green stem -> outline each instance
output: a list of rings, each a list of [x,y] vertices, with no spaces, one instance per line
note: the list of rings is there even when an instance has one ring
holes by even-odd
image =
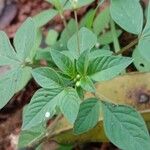
[[[32,142],[28,144],[24,149],[30,150],[34,149],[40,145],[42,143],[48,140],[53,134],[57,124],[60,119],[61,119],[62,115],[58,115],[56,118],[51,124],[48,128],[47,131],[42,134],[38,137],[32,141],[30,141]]]
[[[67,23],[65,18],[62,12],[59,12],[59,14],[61,18],[61,19],[63,22],[64,27],[67,28]]]
[[[76,27],[77,35],[77,41],[78,49],[77,50],[79,55],[80,53],[80,47],[79,34],[79,28],[78,23],[77,12],[75,8],[74,11],[74,15],[76,23]]]
[[[114,47],[116,54],[120,49],[120,47],[118,39],[116,30],[115,25],[115,24],[112,18],[110,19],[111,31],[113,37],[113,41]]]
[[[67,22],[64,15],[63,16],[63,12],[64,10],[62,5],[60,5],[60,8],[62,9],[58,10],[59,12],[59,14],[63,22],[64,27],[67,29],[68,34],[67,34],[69,38],[70,34],[70,32],[67,25]]]

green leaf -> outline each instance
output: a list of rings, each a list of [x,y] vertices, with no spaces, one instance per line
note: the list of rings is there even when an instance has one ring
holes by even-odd
[[[47,89],[60,88],[62,83],[62,82],[59,75],[58,76],[57,72],[52,69],[48,67],[39,67],[41,68],[37,68],[33,70],[32,69],[32,74],[37,83],[42,87]]]
[[[33,60],[37,52],[37,51],[39,48],[41,44],[42,40],[43,37],[42,32],[41,30],[37,28],[36,35],[33,48],[31,49],[29,58],[32,60]]]
[[[62,10],[64,6],[67,2],[69,0],[45,0],[48,2],[52,4],[52,6],[53,4],[55,8],[60,11],[64,11]]]
[[[30,18],[28,18],[21,26],[18,30],[15,36],[14,41],[14,45],[16,49],[17,53],[18,56],[21,61],[25,60],[27,57],[31,57],[30,56],[31,51],[34,46],[36,39],[36,32],[37,34],[36,27],[34,21]]]
[[[66,28],[64,29],[62,33],[59,41],[60,43],[59,42],[61,49],[66,50],[67,48],[67,43],[70,38],[76,31],[76,23],[74,19],[71,19],[68,23]]]
[[[71,52],[67,50],[61,52],[73,61],[72,62],[74,61],[74,57],[73,57]]]
[[[121,149],[126,150],[130,149],[131,150],[144,150],[148,149],[149,146],[150,148],[150,137],[147,129],[143,119],[139,113],[131,107],[120,105],[115,106],[115,105],[108,103],[103,103],[104,124],[104,127],[106,134],[112,143],[119,147]]]
[[[0,105],[0,109],[4,107],[8,102],[14,94],[15,93],[16,83],[17,78],[16,77],[16,72],[14,71],[12,71],[8,73],[3,75],[4,76],[0,76],[1,77],[0,80],[0,98],[1,96]]]
[[[102,81],[109,80],[113,78],[123,71],[126,67],[132,63],[132,59],[127,57],[115,56],[107,56],[105,57],[99,57],[90,61],[90,62],[87,73],[91,79],[93,79],[95,81]]]
[[[144,37],[140,39],[137,49],[138,47],[139,51],[144,59],[147,61],[149,61],[150,55],[150,48],[149,50],[150,44],[150,36],[146,37]]]
[[[59,10],[63,8],[64,10],[69,9],[73,9],[72,2],[69,0],[58,0],[60,1],[56,0],[45,0],[52,4]],[[95,0],[78,0],[77,3],[77,8],[79,8],[87,5],[93,2]]]
[[[88,27],[86,28],[91,29],[93,24],[94,19],[96,12],[96,10],[92,9],[90,9],[85,15],[80,22],[80,27]]]
[[[149,64],[150,50],[149,51],[150,43],[150,1],[149,3],[148,9],[147,20],[146,25],[144,29],[140,38],[139,43],[137,48],[138,48],[139,53],[138,52],[136,52],[141,55],[138,57],[141,57],[144,61],[145,66],[149,65],[150,63]]]
[[[0,95],[2,99],[0,103],[0,109],[5,106],[15,93],[19,92],[28,82],[31,78],[31,67],[26,66],[27,61],[30,63],[35,55],[36,49],[40,42],[40,37],[33,21],[31,18],[28,18],[19,29],[16,34],[14,41],[14,45],[16,49],[16,53],[15,51],[11,45],[7,36],[4,32],[0,32],[0,47],[1,45],[0,54],[0,66],[6,66],[9,68],[7,72],[1,75],[0,76]]]
[[[99,5],[100,5],[106,0],[99,0]]]
[[[73,145],[60,145],[58,149],[56,150],[72,150],[73,149]]]
[[[97,42],[97,38],[95,34],[88,29],[84,27],[80,29],[78,34],[76,33],[69,39],[67,46],[69,50],[70,51],[71,51],[74,57],[77,58],[79,57],[79,53],[78,52],[80,50],[80,53],[84,52],[85,50],[89,50],[93,48]],[[79,34],[79,49],[78,51],[78,47],[77,34],[78,36]]]
[[[95,32],[98,36],[106,27],[106,25],[107,27],[110,21],[110,15],[109,8],[106,8],[103,12],[99,13],[99,14],[94,21],[93,26],[94,34]]]
[[[88,49],[87,51],[85,51],[81,54],[76,63],[77,70],[80,75],[86,75],[89,62],[89,55],[90,53]]]
[[[2,66],[9,65],[10,69],[12,66],[13,68],[18,66],[16,65],[20,62],[19,61],[17,57],[17,55],[14,50],[10,43],[10,42],[7,36],[4,32],[0,31],[0,66]]]
[[[96,90],[92,81],[88,76],[84,76],[86,77],[82,77],[80,81],[80,86],[85,90],[91,92],[95,92]]]
[[[67,88],[65,89],[64,89],[61,99],[59,101],[59,106],[61,111],[67,119],[69,122],[73,124],[76,118],[78,113],[81,100],[80,99],[75,89],[71,88]]]
[[[76,90],[81,100],[84,100],[84,94],[85,94],[83,89],[79,86],[80,87],[75,87]]]
[[[38,48],[35,56],[35,60],[41,60],[52,61],[52,59],[50,53],[50,47],[46,47],[48,48]]]
[[[51,45],[50,46],[55,44],[57,40],[59,34],[57,34],[59,33],[54,30],[49,30],[47,36],[46,35],[46,40],[45,41],[47,45]]]
[[[110,11],[112,17],[115,22],[119,25],[125,30],[131,33],[136,34],[140,34],[142,30],[143,24],[143,15],[142,8],[138,0],[124,0],[126,1],[120,0],[111,0]]]
[[[111,56],[112,55],[112,51],[103,49],[96,49],[98,50],[91,51],[90,56],[90,60],[100,57],[107,56]]]
[[[133,53],[132,58],[133,56],[133,60],[135,67],[139,70],[137,71],[144,72],[149,72],[150,70],[150,60],[148,60],[144,58],[142,52],[141,54],[141,50],[140,52],[138,48],[136,48]]]
[[[44,127],[45,125],[41,123],[42,124],[39,124],[36,126],[28,130],[22,130],[20,134],[19,139],[18,148],[22,148],[25,147],[32,141],[39,136],[44,132],[46,128]]]
[[[103,34],[98,38],[98,43],[99,41],[100,45],[105,45],[109,44],[113,42],[113,36],[111,31],[109,31]],[[119,37],[121,35],[122,31],[121,30],[117,30],[116,33],[117,33],[117,37]]]
[[[150,36],[150,2],[149,2],[147,16],[147,21],[143,31],[142,34],[144,37]]]
[[[53,9],[50,9],[46,10],[42,12],[35,16],[34,16],[33,20],[34,20],[37,27],[41,27],[46,24],[58,14],[59,13],[55,10]]]
[[[93,2],[95,0],[78,0],[77,3],[77,8],[79,8],[87,5]],[[73,9],[71,1],[68,0],[68,1],[64,7],[64,9]],[[65,0],[61,0],[63,1]]]
[[[71,59],[62,53],[58,51],[54,50],[51,50],[50,52],[53,60],[60,70],[61,70],[66,74],[72,77],[74,77],[74,64]]]
[[[19,68],[11,70],[10,69],[7,73],[0,75],[0,96],[2,99],[0,101],[0,109],[4,107],[12,97],[12,96],[23,88],[27,83],[30,80],[31,76],[31,72],[30,74],[31,69],[30,67],[26,67],[24,68]]]
[[[77,134],[81,134],[88,131],[89,130],[95,127],[98,122],[100,113],[100,102],[95,98],[91,98],[89,99],[88,99],[81,103],[78,115],[74,125],[74,133]]]
[[[26,66],[22,68],[20,67],[21,68],[17,68],[16,73],[16,84],[15,93],[16,93],[23,89],[27,84],[31,78],[31,72],[32,68],[30,67]]]
[[[78,3],[77,4],[78,8],[81,7],[85,6],[93,2],[95,0],[78,0]]]
[[[41,89],[36,92],[32,98],[30,103],[27,108],[27,109],[23,115],[23,127],[22,125],[23,130],[27,130],[45,121],[46,121],[45,115],[47,112],[51,115],[49,117],[51,118],[54,114],[55,113],[55,109],[59,100],[62,96],[62,91],[64,91],[60,88],[56,88],[54,89]]]

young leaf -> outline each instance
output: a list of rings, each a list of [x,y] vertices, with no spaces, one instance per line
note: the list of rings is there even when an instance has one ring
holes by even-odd
[[[91,92],[95,92],[95,88],[93,83],[91,79],[87,76],[86,77],[82,77],[80,81],[80,86],[85,90]]]
[[[81,100],[80,99],[75,89],[71,88],[67,88],[65,89],[64,89],[61,99],[59,101],[59,106],[61,111],[67,119],[69,122],[73,124],[76,118],[78,113]]]
[[[94,19],[96,12],[96,10],[92,9],[88,11],[85,15],[80,22],[80,27],[88,27],[86,28],[91,29],[93,24]]]
[[[21,61],[25,60],[26,58],[30,56],[30,53],[32,49],[34,46],[36,38],[36,32],[37,34],[36,27],[34,21],[30,18],[28,18],[22,25],[18,30],[15,36],[14,41],[14,45],[17,52],[17,54]]]
[[[42,87],[47,89],[60,88],[62,83],[62,82],[59,75],[58,76],[57,72],[52,69],[48,67],[39,67],[41,68],[37,68],[33,70],[32,69],[32,74],[37,83]]]
[[[142,8],[139,1],[137,0],[119,0],[111,0],[110,11],[112,17],[114,21],[124,29],[129,32],[135,34],[140,34],[142,30],[143,24],[143,15]]]
[[[89,50],[94,47],[97,42],[97,38],[95,34],[93,33],[88,29],[84,27],[80,29],[78,35],[75,33],[69,40],[67,46],[68,48],[72,53],[75,58],[78,58],[79,56],[78,50],[79,52],[80,49],[80,53],[84,52],[84,51],[89,49]],[[79,35],[79,45],[78,47],[77,35],[78,37]],[[79,48],[79,50],[77,49]]]
[[[94,21],[93,26],[94,33],[96,33],[98,35],[102,32],[109,23],[110,21],[110,15],[109,8],[106,8],[103,12],[99,13],[99,14]]]
[[[87,73],[89,77],[95,81],[102,81],[109,80],[113,78],[123,71],[126,67],[132,63],[132,59],[127,57],[115,56],[107,56],[109,57],[105,56],[107,57],[99,57],[90,61],[90,62]]]
[[[40,123],[44,122],[46,120],[45,115],[47,112],[51,115],[48,117],[52,117],[54,115],[55,111],[55,109],[59,100],[62,96],[62,89],[60,88],[56,88],[52,89],[41,89],[36,92],[32,98],[30,103],[27,108],[27,110],[23,115],[23,127],[22,125],[23,130],[27,130],[39,124]]]
[[[51,45],[50,46],[55,44],[57,40],[59,34],[57,34],[59,33],[54,30],[49,30],[47,36],[46,35],[46,40],[45,41],[47,45]]]
[[[133,150],[138,150],[136,149],[145,150],[149,147],[150,147],[150,137],[147,129],[143,119],[137,111],[130,107],[121,105],[115,106],[113,104],[107,103],[103,103],[104,124],[104,127],[106,134],[112,143],[113,143],[121,149],[128,150],[128,149]]]
[[[81,75],[86,75],[87,70],[89,62],[89,54],[90,54],[89,50],[85,51],[80,55],[80,56],[77,61],[76,65],[78,73]]]
[[[71,59],[62,53],[58,51],[54,50],[51,50],[50,52],[53,60],[60,70],[61,70],[66,74],[72,77],[74,76],[74,64]]]
[[[100,102],[95,98],[91,98],[89,99],[88,99],[81,103],[78,115],[74,125],[74,133],[77,134],[81,134],[85,132],[86,132],[91,129],[98,123],[100,112]]]
[[[59,13],[55,10],[53,9],[50,9],[46,10],[42,12],[35,16],[34,16],[33,20],[34,20],[37,27],[41,27],[46,24],[58,14]]]

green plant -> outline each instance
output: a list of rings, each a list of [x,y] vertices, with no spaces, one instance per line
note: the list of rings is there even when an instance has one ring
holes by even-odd
[[[80,0],[76,1],[60,0],[46,0],[54,5],[55,9],[46,10],[32,19],[30,18],[26,20],[17,32],[14,41],[14,49],[11,45],[5,33],[0,31],[0,66],[9,66],[9,70],[4,74],[0,76],[0,96],[2,99],[0,102],[0,108],[4,107],[13,95],[22,89],[32,76],[41,88],[34,94],[29,105],[25,108],[23,116],[22,134],[20,138],[20,146],[35,148],[41,144],[45,140],[49,140],[54,133],[54,129],[62,115],[74,126],[74,134],[82,134],[94,128],[102,116],[104,120],[104,128],[108,139],[121,149],[140,150],[148,150],[150,147],[150,137],[146,126],[140,114],[132,107],[125,105],[120,105],[105,97],[101,93],[96,91],[95,83],[100,82],[104,82],[124,73],[126,68],[133,62],[139,71],[149,71],[149,60],[150,20],[150,4],[148,11],[146,25],[143,30],[143,15],[142,8],[138,0],[128,0],[124,1],[120,0],[111,0],[110,7],[106,9],[101,13],[96,16],[97,9],[91,9],[82,20],[78,24],[77,9],[82,6],[89,4],[95,0]],[[59,13],[64,24],[65,28],[58,39],[59,33],[51,29],[46,39],[47,48],[43,50],[40,46],[42,36],[40,28],[50,20]],[[138,36],[135,40],[121,50],[118,39],[123,30],[117,28],[114,21],[123,29]],[[74,18],[67,23],[63,15],[63,11],[70,8],[74,13]],[[125,57],[120,54],[139,43],[133,54],[133,59],[129,57]],[[48,129],[45,128],[47,120],[55,116],[57,115],[56,119]],[[39,62],[42,58],[48,61],[48,67],[41,66]],[[85,100],[85,95],[89,91],[93,96]],[[115,46],[113,51],[109,46],[110,42]],[[29,132],[33,133],[31,137],[26,136]],[[98,6],[102,3],[100,0]],[[101,100],[99,95],[101,95]]]

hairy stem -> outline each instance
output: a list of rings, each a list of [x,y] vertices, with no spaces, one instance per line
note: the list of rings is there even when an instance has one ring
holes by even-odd
[[[63,22],[64,27],[66,28],[68,33],[68,38],[70,36],[70,32],[67,25],[67,22],[63,13],[64,11],[64,6],[66,5],[66,4],[68,0],[66,0],[64,4],[65,5],[63,6],[59,1],[60,7],[61,8],[57,8],[57,9],[59,13],[59,17],[60,15],[61,19]]]
[[[130,50],[129,49],[137,44],[139,40],[137,37],[135,40],[134,40],[126,46],[120,50],[115,53],[115,55],[119,55],[125,52],[126,51]]]
[[[116,30],[115,25],[115,24],[112,18],[110,19],[111,31],[113,37],[113,41],[114,47],[116,53],[119,52],[120,48],[120,47],[118,39]]]
[[[26,150],[30,150],[34,149],[40,145],[42,143],[46,141],[51,137],[52,137],[54,133],[54,129],[55,129],[57,124],[60,119],[61,119],[62,115],[58,115],[56,118],[51,124],[48,128],[46,132],[42,134],[38,137],[32,141],[30,141],[32,142],[28,144],[24,149]]]
[[[76,27],[77,35],[77,41],[78,49],[77,50],[80,55],[80,47],[79,34],[79,28],[78,23],[77,12],[75,8],[74,10],[74,15],[76,23]]]
[[[67,29],[67,33],[68,39],[70,37],[70,33],[69,29],[67,25],[67,22],[64,15],[61,13],[60,12],[60,16],[63,22],[64,27]]]

